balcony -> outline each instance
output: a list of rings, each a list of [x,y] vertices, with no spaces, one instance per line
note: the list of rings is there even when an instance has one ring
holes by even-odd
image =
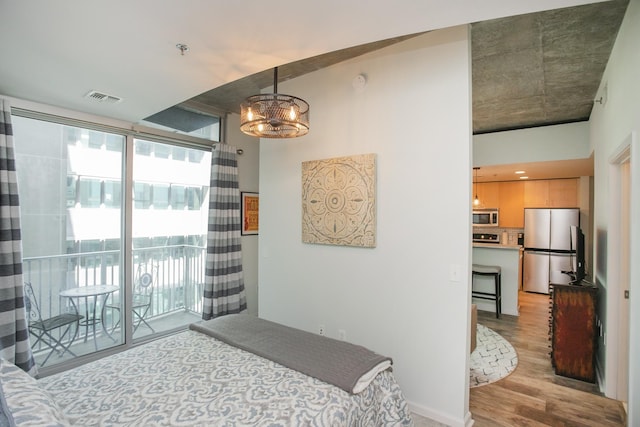
[[[121,251],[115,250],[51,256],[23,258],[24,280],[32,285],[42,318],[49,318],[65,312],[77,312],[87,318],[95,318],[95,324],[79,325],[75,335],[76,325],[72,326],[70,333],[61,337],[58,329],[53,335],[65,345],[71,344],[71,353],[67,352],[63,356],[53,353],[44,365],[48,366],[76,357],[124,343],[123,331],[119,310],[110,307],[124,298]],[[204,247],[185,245],[139,248],[133,251],[133,281],[140,280],[140,271],[152,271],[152,293],[149,307],[144,316],[145,323],[141,321],[134,333],[134,340],[147,336],[175,329],[201,319],[206,251]],[[64,298],[59,293],[76,288],[84,288],[98,285],[109,285],[117,287],[118,291],[95,297]],[[50,352],[50,348],[38,342],[32,349],[38,366],[43,366],[44,360]],[[137,319],[133,315],[134,327]]]

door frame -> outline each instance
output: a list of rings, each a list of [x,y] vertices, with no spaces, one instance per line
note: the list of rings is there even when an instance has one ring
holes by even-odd
[[[622,201],[621,185],[623,176],[622,164],[630,161],[630,185],[629,218],[637,218],[640,213],[640,199],[638,189],[640,185],[640,153],[635,130],[626,137],[609,158],[609,208],[607,240],[607,282],[606,314],[605,365],[605,395],[610,398],[627,400],[631,398],[632,383],[639,373],[632,363],[628,363],[628,375],[629,383],[625,394],[619,390],[618,374],[621,368],[619,364],[619,347],[624,341],[620,333],[621,323],[628,321],[620,317],[623,289],[619,282],[623,276],[620,272],[621,260],[622,227],[617,219],[621,216]],[[622,331],[627,330],[629,347],[628,360],[637,360],[640,341],[637,337],[638,331],[638,304],[640,300],[636,294],[640,288],[630,289],[628,325],[622,325]],[[640,227],[630,220],[629,269],[629,288],[640,279],[640,270],[634,261],[640,249]]]

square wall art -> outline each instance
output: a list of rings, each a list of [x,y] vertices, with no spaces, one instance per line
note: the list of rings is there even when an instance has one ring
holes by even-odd
[[[309,243],[374,248],[376,244],[376,154],[363,154],[352,156],[302,162],[302,242]]]

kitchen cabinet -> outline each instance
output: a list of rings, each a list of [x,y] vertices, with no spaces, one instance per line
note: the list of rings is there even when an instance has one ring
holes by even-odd
[[[496,208],[499,206],[500,194],[500,188],[498,182],[489,182],[487,183],[476,183],[476,193],[474,194],[474,198],[477,194],[479,201],[480,199],[480,204],[473,207],[480,208]]]
[[[578,179],[573,178],[569,179],[535,180],[524,182],[524,207],[548,207],[569,208],[578,206]]]
[[[510,181],[508,182],[499,182],[499,202],[498,206],[500,215],[499,220],[500,227],[511,228],[524,228],[524,183],[520,181]]]
[[[578,179],[557,179],[555,180],[549,180],[549,195],[550,207],[567,208],[578,207]]]
[[[597,287],[588,284],[578,285],[561,285],[555,284],[550,286],[551,309],[552,316],[550,330],[552,344],[551,359],[556,374],[589,382],[595,382],[595,356],[597,348],[597,330],[595,318],[597,303]]]
[[[478,183],[474,184],[474,196],[478,196],[481,203],[473,208],[498,208],[500,212],[499,226],[506,228],[524,228],[524,208],[552,207],[557,208],[573,208],[578,206],[578,196],[579,180],[575,178],[569,179],[536,180],[528,181],[513,181]]]
[[[524,182],[524,207],[549,207],[549,184],[547,180],[533,180]]]

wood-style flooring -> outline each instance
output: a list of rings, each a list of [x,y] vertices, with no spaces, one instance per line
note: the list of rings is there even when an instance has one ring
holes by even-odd
[[[603,397],[596,385],[555,375],[549,358],[550,344],[548,333],[549,312],[548,296],[544,295],[519,292],[520,316],[501,315],[500,319],[495,319],[495,313],[478,311],[478,322],[500,334],[513,345],[517,352],[519,361],[516,370],[508,377],[491,384],[470,389],[470,410],[475,421],[474,427],[519,426],[587,426],[591,427],[618,426],[625,426],[625,414],[621,402]]]

